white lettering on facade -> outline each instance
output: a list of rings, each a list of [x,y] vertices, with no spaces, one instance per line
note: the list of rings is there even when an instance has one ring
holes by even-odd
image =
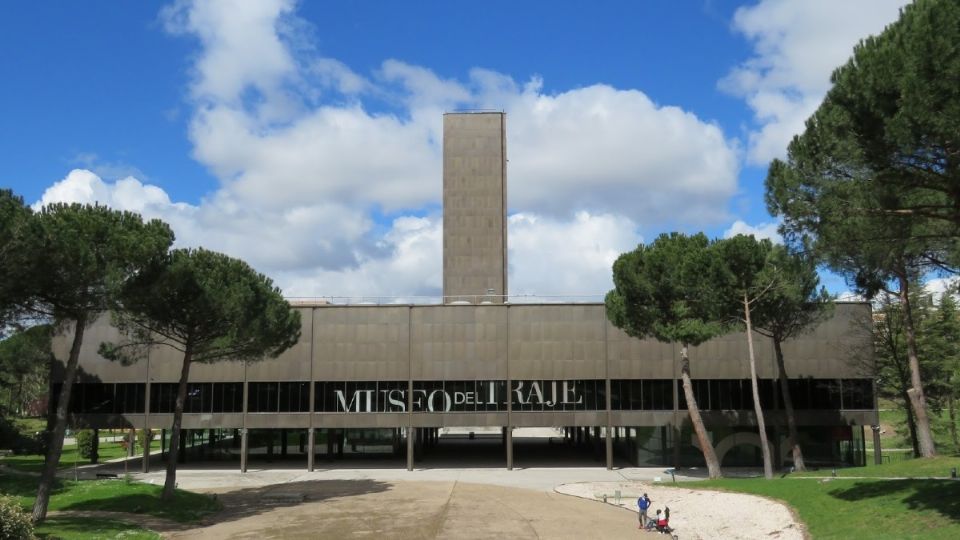
[[[473,391],[457,391],[414,389],[412,399],[413,411],[446,412],[466,406],[482,405],[505,406],[507,401],[498,402],[496,394],[497,381],[485,381],[478,383],[487,386],[485,396],[482,386]],[[575,405],[584,403],[583,396],[578,394],[574,381],[549,381],[548,388],[545,381],[515,381],[508,395],[517,405],[526,405],[533,404],[553,408],[559,405]],[[379,390],[367,389],[354,391],[348,401],[344,390],[334,389],[339,412],[357,413],[382,412],[408,412],[407,391],[395,388]]]
[[[451,402],[450,397],[444,390],[435,390],[429,394],[427,401],[429,412],[438,412],[435,403],[435,398],[439,393],[442,397],[443,412],[449,412],[451,409]]]
[[[405,412],[406,410],[406,402],[404,398],[405,391],[393,389],[389,391],[387,395],[387,399],[391,407],[395,407],[394,411]],[[397,398],[392,397],[396,394],[400,396]]]
[[[563,404],[578,404],[582,403],[583,397],[577,397],[575,387],[572,387],[570,381],[562,381],[562,390]],[[572,397],[576,400],[571,400]]]
[[[513,391],[516,395],[517,400],[519,404],[524,405],[528,404],[528,401],[524,401],[522,393],[523,381],[516,381],[516,386]]]
[[[534,397],[538,398],[535,403],[540,405],[544,405],[544,398],[539,382],[535,381],[531,383],[531,388],[530,392],[528,396],[528,402],[533,402]]]

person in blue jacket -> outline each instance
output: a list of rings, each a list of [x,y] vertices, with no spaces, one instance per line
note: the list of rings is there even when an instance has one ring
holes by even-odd
[[[637,528],[642,528],[646,526],[649,520],[648,515],[648,511],[651,505],[651,501],[646,493],[645,493],[638,499],[637,504],[639,511],[639,527]]]

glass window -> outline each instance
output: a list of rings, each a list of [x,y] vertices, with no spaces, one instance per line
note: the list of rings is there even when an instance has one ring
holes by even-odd
[[[843,409],[852,410],[873,409],[873,381],[870,379],[845,379],[841,381],[842,389],[842,403]]]
[[[812,379],[811,397],[812,403],[814,409],[828,410],[839,409],[841,406],[841,394],[839,380],[829,379]]]

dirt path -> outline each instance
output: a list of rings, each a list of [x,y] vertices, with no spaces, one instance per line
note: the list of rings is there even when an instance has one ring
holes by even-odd
[[[209,518],[204,525],[193,529],[165,532],[165,538],[244,539],[353,538],[424,539],[447,538],[479,539],[496,538],[526,539],[549,538],[622,538],[636,535],[647,536],[636,530],[635,518],[622,509],[556,493],[458,482],[407,482],[354,485],[349,481],[339,481],[334,485],[324,481],[278,485],[267,493],[248,490],[221,494],[225,510]]]
[[[447,538],[470,539],[504,538],[515,539],[634,538],[653,540],[662,536],[637,530],[636,514],[631,512],[637,495],[647,491],[654,502],[654,508],[671,507],[671,523],[684,540],[709,538],[791,540],[801,540],[804,532],[787,507],[773,501],[748,495],[704,491],[635,482],[589,482],[561,485],[553,491],[451,481],[398,481],[329,479],[300,481],[217,491],[225,509],[196,524],[180,524],[150,516],[107,512],[58,512],[54,514],[111,518],[134,523],[161,533],[167,539],[255,539],[346,538],[431,539]],[[614,505],[613,495],[617,489],[622,493],[622,508]],[[608,493],[610,504],[598,503],[597,494]]]

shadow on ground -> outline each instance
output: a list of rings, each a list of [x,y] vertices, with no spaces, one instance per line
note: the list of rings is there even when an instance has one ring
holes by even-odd
[[[857,481],[851,487],[831,490],[831,496],[847,501],[861,501],[865,499],[886,498],[901,504],[903,508],[895,508],[898,512],[904,508],[912,510],[933,510],[951,520],[960,521],[960,481],[913,479],[904,480]]]
[[[202,524],[208,524],[245,518],[280,508],[296,506],[305,502],[315,502],[333,499],[389,491],[392,487],[389,483],[367,479],[355,480],[315,480],[286,483],[231,491],[218,496],[224,509],[203,519]]]

